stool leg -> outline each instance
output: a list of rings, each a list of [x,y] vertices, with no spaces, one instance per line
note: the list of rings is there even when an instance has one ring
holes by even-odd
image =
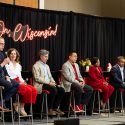
[[[47,98],[47,94],[45,94],[45,97],[46,101],[45,99],[46,103],[46,112],[47,122],[48,124],[48,103]]]
[[[109,98],[108,101],[108,118],[110,115],[110,109]]]
[[[20,109],[21,111],[20,106],[19,99],[19,95],[17,94],[18,106],[18,111],[19,115],[18,113],[18,120],[19,118],[18,124],[20,125],[20,118],[21,114],[19,113],[21,112]]]
[[[92,114],[93,116],[93,112],[95,105],[95,96],[96,92],[94,90],[94,96],[93,103]]]
[[[120,93],[121,101],[122,112],[122,116],[124,114],[123,111],[123,92],[121,91]]]
[[[42,118],[43,114],[42,116],[44,104],[45,102],[45,107],[47,120],[46,122],[48,123],[48,107],[47,94],[45,93],[43,93],[42,103],[41,116],[41,120]]]
[[[12,102],[12,98],[10,99],[11,109],[11,113],[12,121],[12,125],[14,125],[14,120],[13,109]]]
[[[1,111],[2,115],[2,117],[3,125],[5,125],[4,112],[5,111]],[[1,93],[1,97],[2,109],[3,107],[3,99],[2,90],[1,88],[0,95]]]
[[[68,117],[69,119],[70,113],[71,101],[72,95],[72,91],[70,94],[70,98],[68,111]]]
[[[116,89],[116,94],[115,101],[114,112],[114,116],[115,114],[116,107],[117,97],[117,91]]]
[[[86,116],[86,105],[84,105],[85,113],[85,118]]]
[[[41,116],[41,120],[43,116],[43,114],[42,116],[43,112],[44,100],[44,96],[45,96],[43,92],[42,99],[42,103]]]
[[[99,106],[99,117],[101,113],[100,110],[100,94],[98,90],[97,94],[98,92],[98,96]]]
[[[75,97],[74,92],[72,92],[73,104],[74,108],[75,106]],[[74,116],[76,119],[76,112],[74,112]]]
[[[32,104],[31,102],[30,108],[31,120],[31,124],[33,125],[33,113],[32,108]]]

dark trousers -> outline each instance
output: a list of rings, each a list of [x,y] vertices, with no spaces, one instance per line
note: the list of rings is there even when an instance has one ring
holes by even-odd
[[[91,97],[93,92],[93,88],[90,86],[86,84],[85,85],[83,88],[78,84],[72,83],[71,86],[71,90],[75,91],[74,92],[75,100],[75,104],[78,105],[81,103],[87,105]]]
[[[20,83],[15,82],[17,81],[11,80],[11,82],[8,81],[2,78],[0,78],[0,86],[4,86],[5,88],[3,91],[3,98],[5,101],[9,101],[12,96],[16,93],[20,85],[18,84]]]
[[[57,109],[60,104],[63,97],[65,93],[64,89],[61,87],[55,86],[57,87],[46,84],[44,84],[43,87],[43,91],[44,89],[49,91],[50,93],[48,96],[48,109]]]

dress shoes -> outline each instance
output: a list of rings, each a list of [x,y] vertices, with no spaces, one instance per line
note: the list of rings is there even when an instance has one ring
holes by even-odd
[[[55,111],[51,109],[49,109],[48,114],[48,115],[53,116],[57,115],[56,114],[56,111]]]
[[[55,109],[57,115],[64,115],[65,113],[59,109]]]

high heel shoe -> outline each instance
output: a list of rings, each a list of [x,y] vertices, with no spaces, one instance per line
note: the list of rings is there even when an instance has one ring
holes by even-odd
[[[13,103],[13,106],[16,112],[19,113],[19,109],[17,108],[19,108],[17,103]]]
[[[21,108],[20,113],[22,116],[27,116],[27,114],[24,109],[25,108]]]

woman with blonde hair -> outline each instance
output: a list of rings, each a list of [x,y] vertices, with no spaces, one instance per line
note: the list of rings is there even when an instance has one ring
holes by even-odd
[[[20,64],[19,63],[20,55],[18,51],[14,48],[10,48],[7,53],[7,54],[10,59],[10,63],[5,66],[9,75],[11,79],[13,79],[19,83],[20,84],[20,88],[19,88],[18,92],[20,96],[20,111],[21,115],[25,116],[28,114],[25,112],[24,105],[27,103],[33,103],[33,105],[36,101],[37,94],[37,90],[36,88],[32,86],[27,84],[22,77],[21,72],[22,68]],[[18,104],[18,103],[14,103],[14,107],[17,113],[18,111],[19,113]]]

